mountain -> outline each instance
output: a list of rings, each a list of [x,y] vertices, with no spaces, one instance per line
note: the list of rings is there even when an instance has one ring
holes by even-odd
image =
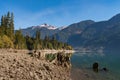
[[[60,30],[60,29],[54,26],[44,23],[45,24],[43,24],[36,26],[29,27],[25,29],[21,29],[22,32],[24,36],[27,35],[32,36],[30,37],[35,37],[36,31],[39,30],[41,34],[41,39],[44,39],[45,36],[50,36],[54,35],[54,34],[59,32]],[[61,28],[61,30],[62,30],[62,29]]]
[[[63,29],[59,32],[55,34],[57,40],[61,41],[62,42],[67,42],[69,37],[76,34],[81,34],[84,30],[85,28],[86,30],[86,27],[94,23],[94,21],[90,20],[85,20],[87,21],[83,21],[76,23],[72,24]]]
[[[118,14],[117,14],[110,19],[109,18],[109,22],[115,23],[119,23],[120,21],[120,13]]]
[[[97,22],[96,22],[92,20],[87,20],[76,23],[74,23],[68,26],[64,27],[57,28],[57,27],[51,25],[45,24],[40,25],[38,26],[34,26],[24,29],[22,29],[22,32],[24,35],[29,34],[29,35],[34,37],[36,32],[36,30],[40,30],[41,34],[41,36],[42,40],[45,36],[46,35],[51,36],[49,37],[55,36],[57,40],[62,41],[60,42],[65,42],[71,45],[75,48],[94,49],[92,50],[100,49],[109,50],[113,49],[111,50],[119,50],[120,48],[120,14],[118,14],[114,16],[108,20]]]
[[[58,29],[56,27],[45,23],[39,26],[32,26],[32,29],[36,29],[37,27],[37,29],[41,28],[45,28],[51,30],[53,30]]]
[[[98,49],[102,48],[106,50],[110,50],[112,49],[119,50],[120,46],[120,14],[118,14],[116,15],[110,19],[106,21],[96,22],[95,23],[90,25],[80,34],[79,34],[69,37],[68,42],[70,44],[75,47],[83,47],[87,48]]]

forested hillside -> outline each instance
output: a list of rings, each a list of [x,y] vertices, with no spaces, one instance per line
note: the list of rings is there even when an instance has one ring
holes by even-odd
[[[46,35],[44,39],[41,39],[40,37],[41,35],[39,30],[38,29],[35,33],[35,37],[32,37],[28,34],[25,35],[27,36],[23,36],[22,32],[23,31],[19,30],[14,31],[14,17],[13,13],[8,12],[7,14],[6,14],[1,17],[0,32],[0,48],[6,48],[21,49],[72,49],[72,47],[65,43],[59,42],[58,42],[54,36],[52,38],[48,38],[50,37]]]

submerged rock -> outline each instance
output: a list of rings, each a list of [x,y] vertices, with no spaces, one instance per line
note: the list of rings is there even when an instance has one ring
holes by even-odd
[[[109,70],[105,67],[104,67],[101,69],[99,69],[99,65],[96,61],[95,64],[94,62],[92,67],[94,72],[98,72],[100,70],[101,71],[108,72]]]
[[[108,72],[109,70],[105,67],[101,69],[103,70],[102,71]]]
[[[96,61],[94,64],[93,62],[93,70],[94,72],[98,72],[98,69],[99,65]]]

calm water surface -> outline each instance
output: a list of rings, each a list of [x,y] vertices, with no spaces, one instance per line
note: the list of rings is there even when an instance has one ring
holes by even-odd
[[[72,68],[76,69],[80,69],[85,70],[89,73],[87,74],[93,74],[93,76],[99,76],[96,78],[100,78],[96,80],[120,80],[120,52],[111,52],[107,53],[109,52],[105,53],[93,53],[95,52],[89,53],[84,53],[76,52],[78,53],[74,53],[71,59]],[[101,70],[104,66],[105,67],[110,71],[106,72],[100,71],[97,73],[93,72],[92,69],[92,65],[94,62],[98,62],[99,63],[99,67]]]

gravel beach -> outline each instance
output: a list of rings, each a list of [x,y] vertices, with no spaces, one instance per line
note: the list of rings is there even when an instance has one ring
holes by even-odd
[[[70,77],[70,68],[66,68],[55,64],[56,63],[49,62],[43,59],[39,59],[32,57],[28,54],[23,51],[24,52],[18,51],[14,51],[2,49],[0,51],[0,80],[71,80]]]

